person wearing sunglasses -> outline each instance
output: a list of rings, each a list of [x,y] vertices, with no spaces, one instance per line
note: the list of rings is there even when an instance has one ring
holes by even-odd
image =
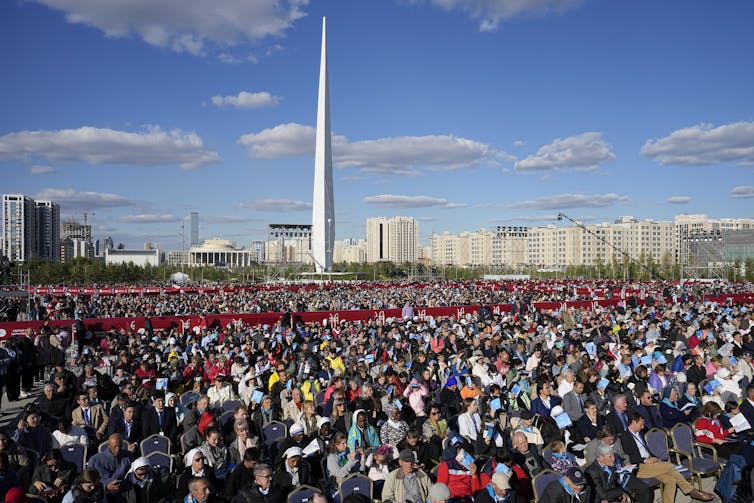
[[[63,496],[71,487],[75,479],[77,471],[76,467],[72,462],[65,461],[59,449],[50,449],[42,458],[39,465],[35,468],[29,490],[30,494],[42,496],[50,503],[56,503],[60,502]]]

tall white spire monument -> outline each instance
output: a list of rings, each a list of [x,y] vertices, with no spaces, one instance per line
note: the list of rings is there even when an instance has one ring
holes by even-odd
[[[335,228],[333,185],[331,137],[326,36],[326,18],[323,17],[317,116],[313,195],[311,247],[317,273],[332,271]]]

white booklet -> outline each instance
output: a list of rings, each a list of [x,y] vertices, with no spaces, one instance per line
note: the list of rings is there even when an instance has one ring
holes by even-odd
[[[315,437],[308,445],[302,449],[302,453],[303,457],[308,457],[319,452],[319,445],[316,438]]]
[[[744,414],[740,413],[734,416],[730,417],[730,422],[733,427],[737,433],[751,429],[751,426]]]

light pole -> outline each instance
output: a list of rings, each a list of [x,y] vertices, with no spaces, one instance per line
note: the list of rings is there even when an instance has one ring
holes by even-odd
[[[633,258],[629,254],[608,241],[598,234],[593,232],[581,223],[574,220],[564,213],[560,212],[557,216],[557,220],[559,221],[565,218],[583,230],[587,232],[609,246],[623,256],[641,268],[649,272],[651,278],[658,278],[661,280],[665,279],[655,271]]]

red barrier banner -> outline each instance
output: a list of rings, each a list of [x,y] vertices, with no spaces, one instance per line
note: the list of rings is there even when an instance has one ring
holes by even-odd
[[[198,316],[168,317],[153,317],[151,321],[154,329],[175,329],[180,332],[199,326],[220,327],[245,325],[250,326],[272,325],[282,317],[283,313],[277,312],[252,314],[230,314],[208,315],[203,318]],[[401,318],[402,309],[388,309],[386,310],[357,310],[322,312],[307,312],[291,313],[292,318],[309,323],[319,323],[329,326],[334,326],[344,321],[362,321],[377,320],[383,323],[390,319]],[[135,331],[144,327],[144,317],[137,318],[88,318],[83,320],[87,330],[95,332],[105,332],[111,330]],[[625,300],[618,298],[588,301],[552,302],[534,303],[535,309],[552,311],[572,308],[582,310],[596,311],[606,307],[625,306]],[[440,318],[453,317],[457,319],[476,314],[481,305],[427,308],[414,308],[415,316],[422,322],[430,318]],[[11,322],[0,323],[0,339],[24,334],[29,327],[37,331],[42,325],[41,321]],[[754,303],[754,293],[748,294],[736,294],[714,297],[710,296],[702,299],[706,302],[716,302],[721,305],[730,302],[738,304]],[[73,319],[49,321],[50,326],[72,331]],[[512,304],[488,305],[493,314],[503,314],[511,311]],[[637,299],[640,305],[644,304],[644,299]],[[671,304],[673,299],[665,299],[666,303]]]

